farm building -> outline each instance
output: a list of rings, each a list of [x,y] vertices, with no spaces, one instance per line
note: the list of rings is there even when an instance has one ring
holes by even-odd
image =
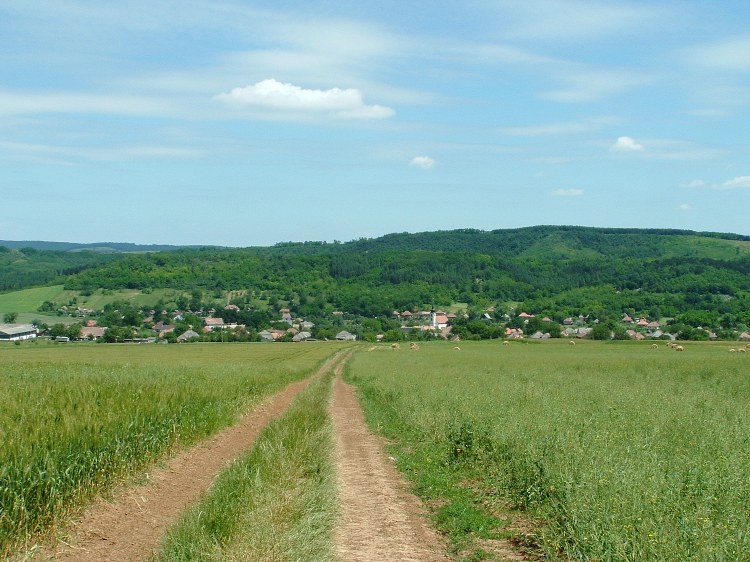
[[[347,331],[341,331],[335,336],[336,340],[347,341],[352,341],[356,340],[356,335],[354,335]]]
[[[37,336],[37,330],[32,324],[0,324],[0,341],[18,341],[36,338]]]

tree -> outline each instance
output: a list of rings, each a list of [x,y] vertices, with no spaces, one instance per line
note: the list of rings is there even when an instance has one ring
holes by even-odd
[[[82,325],[79,323],[74,323],[67,327],[64,335],[70,338],[70,340],[75,340],[80,339],[81,335],[81,331]]]
[[[600,323],[593,328],[591,332],[590,337],[595,340],[607,340],[611,339],[612,335],[612,327],[605,323]]]
[[[8,323],[11,324],[16,322],[18,316],[18,312],[7,312],[9,313],[5,313],[3,318],[4,322],[4,323]]]

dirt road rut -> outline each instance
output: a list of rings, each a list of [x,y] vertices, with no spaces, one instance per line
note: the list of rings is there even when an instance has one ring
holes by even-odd
[[[334,401],[331,409],[335,435],[337,478],[342,517],[334,534],[339,558],[342,562],[407,561],[434,562],[449,560],[442,554],[444,547],[438,535],[425,523],[425,511],[419,499],[407,491],[405,483],[384,450],[381,440],[371,434],[366,426],[362,411],[353,388],[342,380],[339,372],[334,383]]]

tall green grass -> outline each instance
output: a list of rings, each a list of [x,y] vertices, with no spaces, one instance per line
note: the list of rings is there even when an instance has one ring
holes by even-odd
[[[3,346],[0,350],[0,536],[0,554],[6,554],[50,530],[70,512],[113,485],[119,479],[150,464],[176,446],[186,446],[233,422],[238,415],[284,385],[308,375],[335,349],[328,345],[282,346],[211,344],[176,346],[75,346],[63,347]]]
[[[498,533],[505,508],[514,507],[539,523],[531,538],[548,558],[560,557],[578,560],[650,560],[671,561],[750,560],[750,364],[746,354],[727,354],[725,345],[688,345],[684,353],[642,345],[589,342],[573,347],[551,343],[507,346],[486,343],[464,343],[459,353],[447,345],[425,344],[418,353],[401,350],[356,355],[348,375],[360,387],[369,421],[397,443],[399,462],[425,498],[438,507],[435,520],[454,538],[454,551],[465,549],[468,534],[493,538]]]
[[[284,415],[267,426],[249,452],[229,466],[220,476],[200,503],[183,515],[179,523],[166,534],[158,562],[181,562],[295,560],[308,562],[333,560],[332,529],[336,506],[331,455],[331,424],[327,413],[331,389],[331,373],[315,381],[299,396]]]

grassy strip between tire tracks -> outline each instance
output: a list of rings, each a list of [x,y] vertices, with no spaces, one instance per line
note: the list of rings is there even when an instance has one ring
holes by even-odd
[[[314,381],[298,396],[285,414],[266,427],[250,451],[222,472],[200,503],[183,515],[178,523],[166,533],[161,553],[155,558],[158,562],[291,560],[328,561],[335,559],[332,535],[336,507],[332,460],[332,428],[328,410],[331,394],[333,369]]]

